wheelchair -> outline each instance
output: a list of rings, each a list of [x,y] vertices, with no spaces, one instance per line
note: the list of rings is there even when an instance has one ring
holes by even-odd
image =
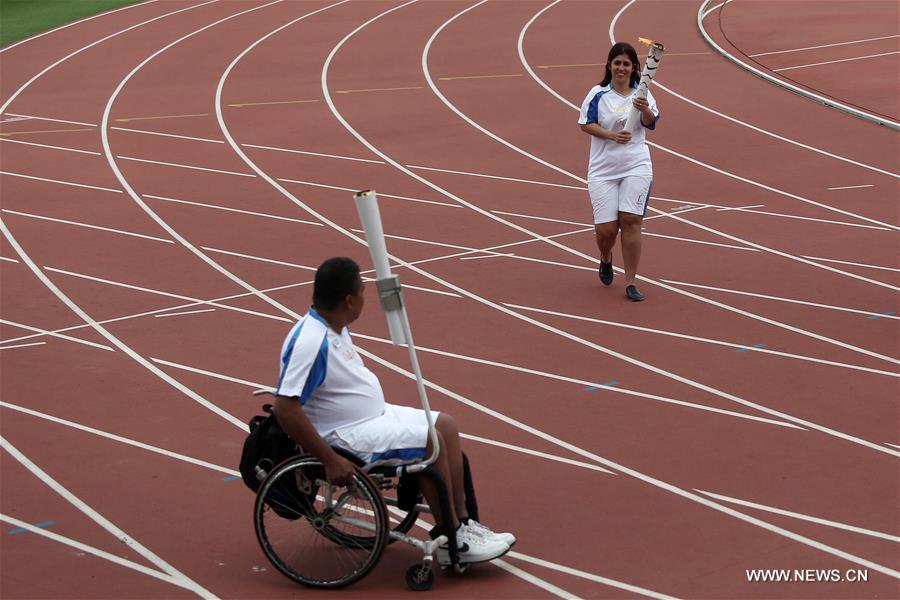
[[[422,513],[431,513],[418,488],[417,476],[430,477],[439,491],[442,514],[450,514],[450,500],[445,484],[436,470],[430,466],[414,475],[407,472],[409,466],[373,467],[365,465],[355,456],[335,447],[337,452],[355,464],[356,471],[349,485],[339,486],[328,482],[322,462],[310,454],[300,454],[284,461],[268,470],[258,467],[257,476],[262,480],[254,505],[254,528],[261,548],[274,567],[297,583],[316,588],[336,588],[350,585],[364,577],[376,566],[387,546],[398,540],[418,548],[423,558],[406,569],[405,579],[409,588],[418,592],[430,589],[434,581],[435,552],[440,545],[448,544],[450,564],[440,566],[461,573],[466,565],[460,565],[455,537],[443,535],[424,541],[407,535]],[[478,511],[467,457],[463,454],[466,507],[470,516],[478,521]]]

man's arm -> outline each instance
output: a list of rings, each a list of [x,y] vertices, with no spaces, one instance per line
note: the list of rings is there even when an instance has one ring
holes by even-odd
[[[280,426],[298,445],[321,461],[325,467],[327,479],[333,483],[340,485],[349,483],[355,471],[354,465],[350,461],[336,453],[317,432],[303,411],[300,401],[296,398],[278,395],[275,402],[275,412]]]

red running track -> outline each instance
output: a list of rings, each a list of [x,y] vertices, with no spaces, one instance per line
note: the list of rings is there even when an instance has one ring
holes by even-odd
[[[259,410],[249,391],[275,381],[278,347],[295,315],[307,307],[312,269],[328,255],[347,254],[368,265],[351,196],[358,188],[378,189],[390,250],[400,261],[415,336],[434,407],[455,414],[467,439],[485,522],[520,539],[504,562],[438,578],[432,597],[544,598],[548,597],[897,598],[900,569],[898,386],[898,140],[896,132],[832,110],[761,81],[715,54],[696,31],[698,2],[583,3],[211,2],[148,2],[73,25],[2,51],[1,322],[2,597],[287,597],[318,593],[298,588],[269,567],[252,536],[251,494],[233,478],[246,420]],[[627,303],[619,279],[609,290],[599,285],[583,180],[588,139],[575,126],[575,107],[599,77],[611,30],[618,40],[650,36],[668,47],[655,92],[664,118],[651,136],[655,181],[641,270],[647,303]],[[769,5],[735,2],[726,6],[729,36],[748,53],[787,49],[800,13],[822,27],[795,40],[798,47],[888,35],[876,13],[847,25],[824,2]],[[404,350],[387,344],[383,315],[370,309],[353,330],[392,401],[417,404]],[[394,544],[373,574],[338,596],[395,597],[414,551]],[[863,570],[868,582],[748,582],[748,569],[835,570],[842,578]],[[850,103],[844,69],[824,68],[829,92]],[[866,85],[896,91],[896,71],[867,72]]]

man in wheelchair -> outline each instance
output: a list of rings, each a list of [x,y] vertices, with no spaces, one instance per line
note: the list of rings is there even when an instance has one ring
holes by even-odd
[[[312,308],[289,332],[282,347],[280,374],[276,392],[275,412],[280,425],[303,449],[323,462],[328,480],[336,484],[346,484],[355,472],[352,462],[340,455],[334,448],[349,452],[367,464],[396,465],[420,461],[431,454],[432,447],[425,410],[386,403],[378,378],[365,365],[353,345],[347,326],[358,318],[365,304],[365,286],[358,266],[351,258],[336,257],[326,261],[316,270]],[[433,539],[442,534],[455,535],[460,565],[492,560],[505,554],[516,541],[511,533],[496,533],[469,517],[465,502],[463,457],[456,422],[450,415],[432,411],[439,443],[439,453],[434,466],[445,483],[449,499],[449,514],[442,514],[437,487],[430,478],[420,477],[420,485],[438,524],[430,533]],[[439,564],[450,564],[449,550],[444,544],[436,553]]]

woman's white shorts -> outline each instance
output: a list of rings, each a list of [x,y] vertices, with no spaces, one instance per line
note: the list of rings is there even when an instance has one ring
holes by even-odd
[[[421,409],[389,404],[386,403],[384,413],[378,417],[339,429],[325,438],[328,443],[346,450],[357,456],[367,464],[374,463],[381,465],[397,465],[419,461],[425,458],[425,450],[428,439],[428,425],[425,411]],[[436,421],[440,413],[432,410],[432,418]]]
[[[619,218],[617,213],[622,212],[644,216],[646,212],[652,185],[652,177],[630,176],[619,179],[587,182],[594,215],[594,223],[599,224],[615,221]]]

